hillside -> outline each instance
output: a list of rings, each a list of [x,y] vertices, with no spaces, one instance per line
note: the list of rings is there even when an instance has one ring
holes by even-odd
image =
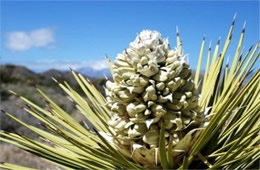
[[[54,78],[60,82],[66,81],[73,88],[81,94],[84,95],[80,88],[77,84],[71,72],[64,72],[57,70],[52,69],[42,73],[36,73],[23,66],[11,65],[0,65],[0,75],[1,85],[0,94],[1,104],[0,109],[8,112],[26,122],[40,127],[39,123],[23,110],[21,107],[23,107],[23,103],[15,96],[10,93],[9,90],[15,91],[19,95],[23,96],[29,99],[38,105],[43,107],[47,107],[46,103],[39,93],[36,91],[35,86],[39,87],[43,91],[66,111],[71,114],[72,114],[81,119],[77,112],[73,103],[69,101],[68,97],[66,95],[63,91],[52,78]],[[9,131],[14,131],[31,136],[33,136],[33,134],[25,128],[19,125],[19,124],[2,114],[0,114],[0,121],[1,129]],[[87,78],[103,93],[104,93],[103,87],[106,80],[103,78],[97,78],[84,76]]]

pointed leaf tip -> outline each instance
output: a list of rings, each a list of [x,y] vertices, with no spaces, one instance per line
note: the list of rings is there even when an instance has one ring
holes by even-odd
[[[210,40],[209,47],[209,52],[211,49],[212,42]]]
[[[229,63],[230,56],[228,56],[226,64],[226,67],[228,67]]]
[[[253,45],[251,45],[248,51],[250,52],[253,48]],[[259,43],[258,42],[258,44],[259,44]]]
[[[242,53],[239,58],[239,62],[241,62],[242,58]]]
[[[18,97],[20,96],[17,94],[17,93],[12,90],[8,90],[9,92]]]
[[[217,42],[217,45],[221,44],[220,43],[221,38],[220,36]]]
[[[245,33],[246,21],[245,21],[243,25],[242,32],[243,33]]]
[[[236,18],[237,14],[238,13],[235,13],[232,21],[232,25],[236,24],[235,23]]]
[[[52,76],[52,79],[55,83],[59,83],[58,80],[53,77]]]
[[[31,87],[32,86],[35,88],[37,88],[37,85],[35,83],[31,83]]]
[[[127,49],[124,50],[126,54],[128,54]]]
[[[30,110],[31,108],[31,106],[27,104],[24,105],[29,108]]]

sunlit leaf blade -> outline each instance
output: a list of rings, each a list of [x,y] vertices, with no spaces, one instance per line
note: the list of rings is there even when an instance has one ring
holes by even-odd
[[[160,131],[159,146],[159,152],[161,164],[163,168],[164,169],[168,169],[169,167],[166,153],[165,140],[165,130],[163,126],[164,126],[163,124]]]
[[[212,166],[208,160],[199,152],[197,155],[198,155],[198,156],[204,163],[205,164],[210,168],[212,167]]]
[[[92,129],[86,129],[76,122],[50,99],[39,89],[37,89],[42,96],[48,101],[51,112],[44,110],[36,105],[25,98],[18,96],[27,104],[28,108],[23,108],[28,112],[40,120],[44,122],[44,126],[46,127],[54,133],[63,138],[59,138],[53,135],[42,130],[26,124],[8,113],[5,112],[8,116],[17,121],[26,127],[43,137],[57,146],[58,151],[72,152],[74,156],[79,156],[86,161],[86,164],[79,164],[74,166],[66,164],[61,162],[57,162],[61,157],[53,159],[45,152],[39,154],[43,151],[38,148],[34,148],[37,142],[29,141],[31,144],[27,147],[35,149],[30,151],[36,154],[56,163],[62,167],[70,167],[79,168],[88,167],[92,169],[96,167],[108,169],[114,169],[116,166],[121,167],[137,168],[139,165],[130,165],[133,164],[129,162],[125,158],[119,156],[120,154],[116,151],[113,155],[111,151],[111,146],[101,138],[102,137],[98,138],[92,131],[88,131]],[[81,98],[76,92],[67,85],[66,87],[59,83],[62,89],[66,91],[75,102],[82,106],[84,101]],[[25,145],[25,140],[11,137],[13,135],[3,133],[3,135],[17,141],[16,145],[20,147]],[[110,149],[105,151],[99,150],[100,145],[105,146],[109,145]],[[54,122],[49,120],[49,117],[64,127],[71,131],[67,131],[58,126]],[[85,103],[87,107],[89,112],[95,115],[95,111]],[[0,137],[0,140],[2,140],[10,143],[10,141]],[[54,152],[49,155],[55,156],[58,152]],[[105,121],[97,123],[105,125]],[[94,120],[103,120],[98,117]],[[102,106],[98,105],[100,112]],[[75,160],[69,157],[68,160]],[[96,98],[93,98],[92,101],[97,100]],[[126,161],[122,162],[122,158]],[[104,100],[101,98],[98,100]],[[43,113],[46,116],[42,116]],[[88,115],[87,118],[91,118]],[[105,142],[104,145],[101,142]],[[88,157],[90,159],[87,161]],[[74,161],[75,163],[78,161]]]
[[[211,41],[209,47],[208,51],[207,60],[205,72],[204,74],[205,74],[203,78],[203,82],[202,89],[203,87],[205,82],[207,82],[208,77],[209,73],[210,65],[211,49]]]
[[[199,56],[197,67],[195,74],[194,82],[196,87],[198,87],[199,79],[200,72],[202,60],[204,50],[205,42],[205,37],[203,37],[202,43]]]
[[[106,56],[106,60],[109,66],[110,71],[113,76],[114,73],[114,69],[113,71],[112,63],[109,58],[109,57]]]
[[[230,67],[230,72],[229,76],[233,75],[235,71],[236,65],[237,67],[238,58],[240,54],[243,41],[245,32],[245,24],[244,24],[240,37],[237,47],[234,58],[232,64],[231,69]],[[229,79],[229,78],[230,77],[226,78]]]
[[[37,170],[35,169],[26,167],[18,165],[7,163],[0,163],[0,168],[7,169],[12,169],[27,170]]]
[[[182,55],[182,43],[180,38],[180,34],[177,26],[176,29],[176,39],[178,50],[178,54],[179,56]]]

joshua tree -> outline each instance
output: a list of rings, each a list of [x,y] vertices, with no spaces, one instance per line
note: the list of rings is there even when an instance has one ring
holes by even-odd
[[[260,55],[258,51],[259,43],[244,54],[241,50],[245,29],[244,24],[232,63],[223,64],[225,55],[232,38],[232,34],[235,20],[233,21],[222,50],[220,51],[220,40],[212,53],[210,45],[207,53],[206,68],[203,76],[200,76],[201,65],[205,42],[205,38],[203,38],[197,69],[193,81],[192,71],[182,51],[182,44],[177,30],[177,47],[171,50],[167,39],[163,39],[158,31],[143,30],[130,45],[118,55],[113,63],[107,58],[114,81],[107,81],[105,86],[106,96],[102,96],[94,86],[80,74],[73,71],[71,72],[91,103],[89,103],[66,83],[56,82],[75,103],[78,110],[86,119],[88,123],[83,126],[56,104],[37,87],[38,92],[44,97],[48,104],[48,110],[42,108],[14,92],[25,104],[24,110],[39,119],[49,131],[45,131],[25,123],[6,112],[2,112],[39,135],[48,142],[43,143],[18,134],[1,131],[0,140],[12,144],[52,162],[65,169],[178,169],[219,169],[238,169],[259,168],[259,148],[260,88],[259,83],[260,71],[256,70],[250,80],[246,79],[253,72],[253,68]],[[9,169],[26,168],[8,163],[2,163],[0,167]]]

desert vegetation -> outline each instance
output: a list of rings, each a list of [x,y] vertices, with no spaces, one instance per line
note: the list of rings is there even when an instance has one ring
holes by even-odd
[[[75,105],[57,85],[52,78],[54,78],[60,81],[66,81],[70,83],[74,89],[77,89],[79,93],[83,94],[79,87],[75,82],[71,72],[64,72],[56,70],[49,70],[45,72],[41,73],[36,73],[23,66],[11,65],[0,65],[0,72],[1,86],[0,90],[1,104],[0,108],[10,113],[14,116],[25,122],[36,127],[46,130],[40,123],[40,121],[35,118],[22,109],[23,103],[18,97],[9,92],[10,90],[14,91],[23,96],[24,96],[41,107],[46,108],[46,101],[42,97],[36,90],[36,86],[40,88],[49,96],[63,109],[68,113],[72,115],[77,121],[82,122],[83,116],[80,115],[75,107]],[[51,164],[25,151],[23,151],[17,147],[1,142],[0,146],[1,154],[1,162],[8,162],[36,168],[44,169],[50,167],[54,167]],[[1,130],[18,133],[29,137],[34,139],[38,139],[40,137],[37,134],[33,133],[27,128],[18,123],[4,114],[0,114],[0,126]],[[104,90],[105,78],[98,78],[88,77],[103,94]]]
[[[16,132],[0,131],[0,140],[17,146],[49,161],[60,167],[67,169],[257,169],[259,165],[259,112],[260,74],[259,70],[254,70],[254,66],[259,58],[259,43],[248,49],[246,53],[242,53],[242,44],[245,32],[245,24],[242,29],[235,53],[230,63],[224,64],[224,60],[233,35],[235,21],[234,17],[222,50],[218,40],[213,52],[210,46],[207,52],[206,69],[201,77],[201,66],[205,42],[203,37],[197,68],[193,78],[191,69],[182,50],[183,46],[177,31],[176,48],[171,49],[168,40],[162,37],[158,31],[145,30],[138,34],[135,40],[129,43],[129,47],[118,54],[114,62],[107,59],[113,80],[95,80],[99,83],[105,83],[105,94],[101,93],[98,86],[76,71],[70,71],[75,81],[55,79],[55,83],[62,91],[59,95],[55,93],[54,87],[50,90],[46,89],[40,80],[37,87],[29,79],[22,79],[33,86],[36,91],[42,96],[43,101],[36,96],[20,91],[21,95],[14,91],[10,92],[22,101],[21,108],[41,122],[37,124],[35,120],[30,124],[18,115],[13,116],[10,112],[3,109],[2,113],[30,130],[40,137],[34,138]],[[0,167],[14,169],[20,166],[4,162]],[[76,120],[77,116],[73,115],[74,110],[81,115],[82,120]],[[3,76],[7,81],[9,76]],[[252,73],[252,78],[247,77]],[[71,103],[67,106],[67,101]]]

